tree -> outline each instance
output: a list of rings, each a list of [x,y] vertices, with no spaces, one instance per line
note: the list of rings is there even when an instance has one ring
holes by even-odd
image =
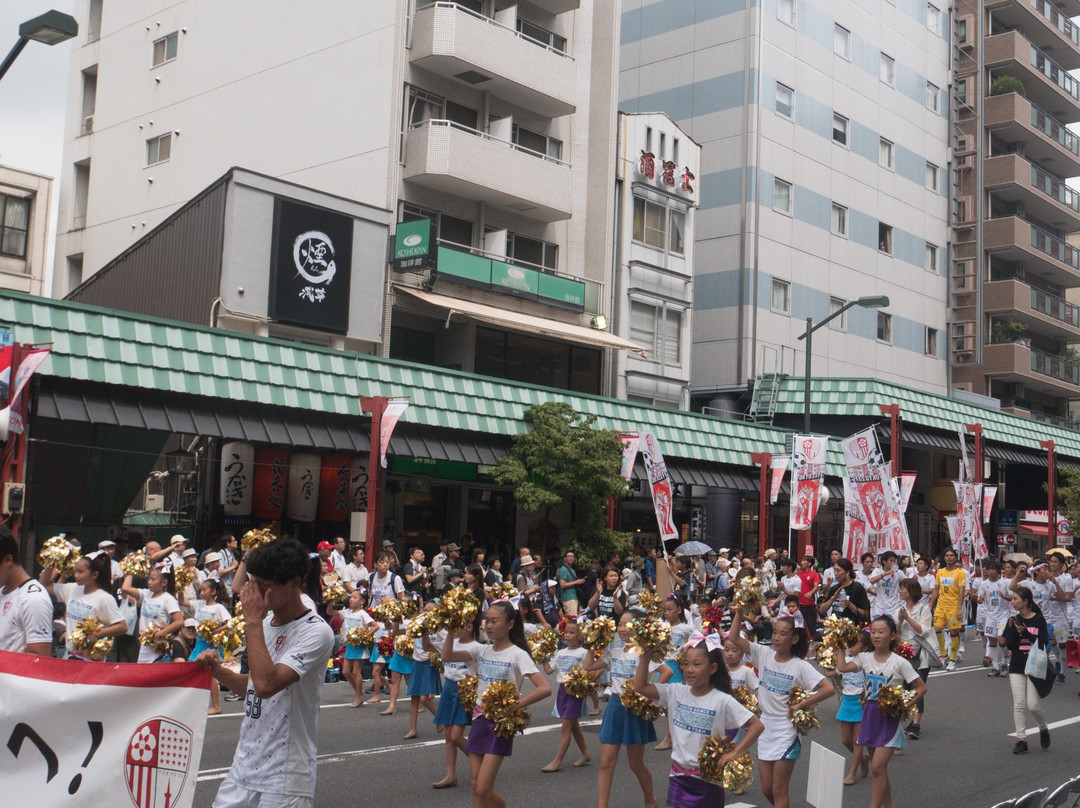
[[[607,529],[605,518],[609,496],[622,497],[629,493],[628,483],[620,474],[623,446],[616,431],[595,429],[596,416],[580,414],[565,402],[550,402],[529,408],[523,416],[532,428],[516,436],[510,455],[499,459],[492,476],[501,484],[513,486],[517,506],[527,512],[547,512],[564,502],[574,502],[575,538],[569,548],[583,558],[606,560],[613,551],[624,555],[631,547],[631,535]]]
[[[1056,487],[1055,491],[1056,509],[1066,517],[1072,526],[1080,526],[1080,472],[1074,472],[1058,467],[1056,474]],[[1055,521],[1052,515],[1048,522],[1051,528],[1049,543],[1050,550],[1054,548],[1055,534]],[[1047,488],[1044,482],[1043,489]]]

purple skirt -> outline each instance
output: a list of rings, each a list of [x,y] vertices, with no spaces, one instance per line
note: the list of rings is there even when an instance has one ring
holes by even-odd
[[[875,748],[884,747],[902,749],[906,747],[906,740],[905,735],[898,719],[883,716],[876,700],[867,700],[863,709],[863,716],[857,741],[858,745],[868,748]]]
[[[669,786],[666,804],[675,808],[722,808],[725,804],[725,794],[723,789],[719,784],[706,782],[699,778],[686,775],[671,775],[669,779]]]
[[[569,696],[560,682],[556,697],[555,707],[553,711],[553,716],[562,719],[581,719],[585,714],[585,697],[575,698]]]
[[[466,752],[472,754],[489,754],[507,757],[512,755],[513,739],[503,739],[495,733],[493,722],[479,713],[475,713],[472,718],[472,722],[470,734],[466,744]]]

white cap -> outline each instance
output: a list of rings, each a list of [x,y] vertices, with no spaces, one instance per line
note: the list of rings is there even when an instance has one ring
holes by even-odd
[[[185,550],[181,555],[182,558],[186,558],[192,556],[196,556],[197,552],[193,549],[190,548]]]

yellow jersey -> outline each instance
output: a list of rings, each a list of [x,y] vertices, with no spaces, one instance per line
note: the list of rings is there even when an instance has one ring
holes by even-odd
[[[940,568],[935,575],[936,582],[938,589],[938,596],[935,609],[946,609],[955,612],[959,604],[960,593],[966,586],[967,573],[959,566],[954,569]]]

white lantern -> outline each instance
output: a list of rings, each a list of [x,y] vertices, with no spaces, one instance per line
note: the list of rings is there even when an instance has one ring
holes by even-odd
[[[287,517],[300,522],[313,522],[316,517],[318,502],[321,461],[319,456],[311,453],[296,453],[290,456],[287,497]]]
[[[254,475],[254,449],[251,444],[244,442],[230,442],[222,445],[220,483],[220,500],[226,516],[248,516],[252,510]]]

